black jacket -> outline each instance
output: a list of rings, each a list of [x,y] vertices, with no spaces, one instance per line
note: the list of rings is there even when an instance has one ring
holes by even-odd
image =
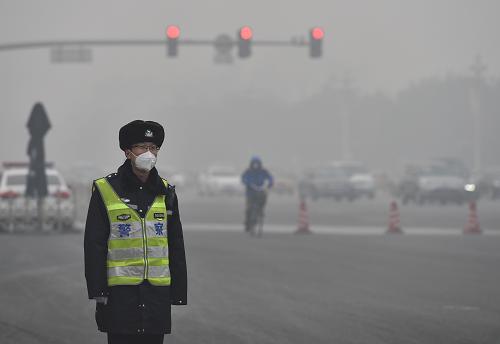
[[[86,221],[84,245],[85,265],[85,274],[89,299],[101,296],[108,296],[107,305],[96,303],[96,320],[99,330],[104,332],[136,334],[141,333],[151,334],[170,333],[171,329],[171,318],[170,305],[185,305],[187,301],[187,273],[182,228],[178,206],[178,200],[173,186],[165,187],[155,168],[151,171],[147,183],[142,183],[133,173],[130,160],[126,160],[117,172],[106,177],[109,182],[120,198],[144,217],[157,194],[165,194],[167,210],[172,210],[172,215],[168,215],[167,222],[171,286],[153,286],[147,280],[139,285],[115,286],[107,287],[107,245],[110,229],[110,225],[106,209],[98,189],[94,183]]]

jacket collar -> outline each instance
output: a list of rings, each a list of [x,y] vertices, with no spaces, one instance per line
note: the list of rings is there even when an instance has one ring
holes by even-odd
[[[160,194],[166,194],[167,190],[156,168],[153,168],[150,173],[146,182],[144,183],[135,175],[132,169],[131,160],[127,159],[118,169],[118,174],[121,178],[122,181],[125,188],[133,189],[137,190],[141,186],[145,187],[157,195]]]

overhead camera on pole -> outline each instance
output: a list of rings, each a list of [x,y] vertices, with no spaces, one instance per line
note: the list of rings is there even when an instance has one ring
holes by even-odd
[[[322,45],[324,36],[324,32],[322,28],[319,27],[315,27],[310,30],[309,40],[310,52],[310,57],[314,58],[318,58],[322,56]]]
[[[241,58],[247,58],[251,56],[251,49],[253,33],[251,28],[249,26],[245,26],[241,28],[240,28],[238,32],[237,39],[238,37],[238,56]]]
[[[180,34],[180,30],[178,26],[174,25],[169,25],[171,26],[168,26],[166,31],[167,41],[167,55],[170,57],[176,57],[178,54],[178,43]]]

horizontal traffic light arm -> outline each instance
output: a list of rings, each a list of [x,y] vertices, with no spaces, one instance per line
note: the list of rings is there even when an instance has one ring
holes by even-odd
[[[168,39],[156,40],[143,40],[139,39],[137,40],[68,40],[50,41],[30,42],[14,43],[0,44],[0,51],[5,51],[42,48],[50,48],[58,46],[83,46],[87,47],[94,46],[144,46],[165,45]],[[251,44],[255,46],[305,46],[309,44],[308,41],[301,39],[294,39],[290,40],[251,40]],[[214,45],[216,40],[191,39],[178,39],[178,45]],[[232,40],[231,44],[237,44],[237,40]]]

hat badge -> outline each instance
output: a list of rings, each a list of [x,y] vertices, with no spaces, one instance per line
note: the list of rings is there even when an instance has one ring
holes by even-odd
[[[149,129],[145,131],[145,137],[153,137],[153,132]]]

